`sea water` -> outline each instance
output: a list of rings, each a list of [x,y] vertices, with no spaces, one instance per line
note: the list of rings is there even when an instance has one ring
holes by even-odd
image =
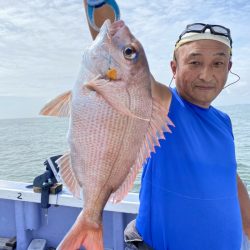
[[[43,173],[45,169],[43,163],[48,157],[56,155],[62,154],[68,150],[67,140],[68,118],[42,117],[36,118],[10,119],[0,119],[0,180],[7,180],[28,182],[32,182],[35,177]],[[248,105],[239,105],[220,107],[219,108],[230,115],[232,121],[235,141],[237,162],[238,164],[238,173],[247,185],[250,192],[250,108],[250,104]],[[133,191],[138,193],[140,186],[140,181],[141,175],[139,174],[136,180]]]

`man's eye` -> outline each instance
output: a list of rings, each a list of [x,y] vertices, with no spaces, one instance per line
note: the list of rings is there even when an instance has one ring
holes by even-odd
[[[189,63],[189,64],[194,65],[198,65],[202,64],[198,61],[192,61],[190,62]]]
[[[215,66],[219,66],[224,65],[224,62],[215,62],[214,64]]]

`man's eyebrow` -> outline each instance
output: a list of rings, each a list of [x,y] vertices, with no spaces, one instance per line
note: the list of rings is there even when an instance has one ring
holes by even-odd
[[[188,56],[188,58],[197,57],[198,56],[202,56],[203,54],[202,53],[194,52],[192,54],[191,52]],[[228,55],[224,52],[217,52],[212,55],[214,56],[221,56],[225,57]]]
[[[226,57],[226,53],[224,52],[219,52],[215,53],[212,55],[217,56],[221,56]]]
[[[188,57],[192,57],[201,56],[203,54],[199,53],[192,53],[188,55]]]

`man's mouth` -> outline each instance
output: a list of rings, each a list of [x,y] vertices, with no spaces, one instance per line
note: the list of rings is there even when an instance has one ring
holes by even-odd
[[[201,90],[211,90],[215,88],[214,86],[202,85],[196,85],[195,88],[197,88]]]

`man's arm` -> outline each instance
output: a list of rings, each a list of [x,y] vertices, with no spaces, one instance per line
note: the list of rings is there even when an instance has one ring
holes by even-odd
[[[106,19],[110,19],[113,23],[115,19],[115,15],[114,12],[110,6],[106,4],[104,4],[104,5],[100,7],[95,9],[94,15],[95,25],[96,23],[97,27],[101,27],[104,22]],[[92,28],[89,22],[88,18],[87,18],[90,31],[93,39],[97,36],[98,32]],[[84,0],[84,4],[86,16],[87,16],[87,0]]]
[[[237,175],[238,193],[239,200],[241,212],[243,227],[245,233],[248,237],[250,240],[250,199],[246,188],[239,176]]]

